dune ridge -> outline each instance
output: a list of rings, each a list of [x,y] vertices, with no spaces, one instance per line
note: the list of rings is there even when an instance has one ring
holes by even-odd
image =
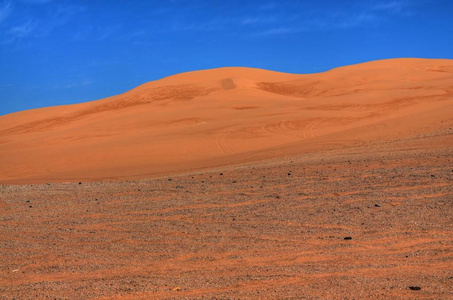
[[[242,67],[231,67],[184,73],[147,83],[120,95],[85,103],[31,110],[0,116],[0,183],[30,183],[39,182],[143,178],[165,174],[254,161],[288,155],[406,138],[450,128],[453,124],[453,60],[439,59],[391,59],[343,67],[317,74],[292,74]]]

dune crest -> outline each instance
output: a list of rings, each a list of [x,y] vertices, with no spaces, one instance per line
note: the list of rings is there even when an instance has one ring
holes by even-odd
[[[21,183],[55,181],[102,180],[141,178],[163,174],[259,160],[281,156],[389,140],[402,139],[449,128],[453,125],[453,61],[437,59],[393,59],[337,68],[323,73],[298,75],[241,67],[222,68],[184,73],[147,83],[123,94],[96,101],[73,105],[37,109],[0,116],[0,183]]]

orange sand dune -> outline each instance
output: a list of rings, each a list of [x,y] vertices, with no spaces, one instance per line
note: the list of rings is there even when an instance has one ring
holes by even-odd
[[[5,183],[143,178],[162,174],[251,161],[324,149],[362,145],[369,142],[401,139],[453,126],[453,60],[429,59],[391,59],[338,68],[323,73],[302,75],[290,74],[247,68],[224,68],[180,74],[145,84],[123,94],[92,102],[24,111],[0,117],[0,182]]]

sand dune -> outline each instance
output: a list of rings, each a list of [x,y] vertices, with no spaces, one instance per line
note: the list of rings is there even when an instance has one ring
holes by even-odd
[[[294,154],[308,153],[322,149],[340,148],[379,141],[401,139],[453,126],[453,61],[434,59],[391,59],[338,68],[323,73],[302,75],[282,73],[250,68],[225,68],[185,73],[144,84],[123,94],[92,102],[24,111],[0,117],[0,183],[15,183],[142,178],[164,174],[253,161]]]

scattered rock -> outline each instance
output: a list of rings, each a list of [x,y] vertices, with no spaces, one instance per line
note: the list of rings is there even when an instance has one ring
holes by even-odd
[[[412,290],[421,290],[421,287],[417,286],[409,286],[409,289]]]
[[[380,207],[380,205],[378,204],[373,205],[376,207]]]
[[[83,183],[81,182],[77,183],[80,185]]]
[[[348,236],[349,237],[344,237],[344,240],[352,240],[352,237]]]
[[[172,178],[169,178],[168,181],[172,181]]]
[[[176,186],[177,189],[181,189],[185,187],[182,186]]]
[[[222,174],[224,173],[220,173],[220,176],[224,175]]]

